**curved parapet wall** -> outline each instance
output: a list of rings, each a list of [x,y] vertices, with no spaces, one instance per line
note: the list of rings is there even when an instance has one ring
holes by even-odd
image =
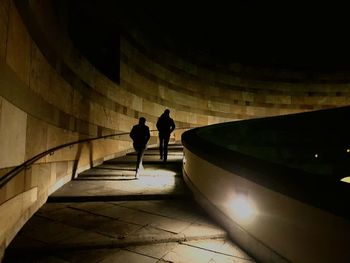
[[[256,258],[262,262],[350,262],[350,253],[348,246],[350,239],[350,211],[347,203],[350,197],[349,185],[339,180],[349,174],[350,142],[348,138],[349,128],[343,124],[350,112],[350,108],[333,109],[278,117],[266,118],[220,124],[191,130],[183,134],[182,139],[184,146],[184,160],[183,171],[185,180],[194,193],[197,200],[211,215],[227,229],[233,239]]]

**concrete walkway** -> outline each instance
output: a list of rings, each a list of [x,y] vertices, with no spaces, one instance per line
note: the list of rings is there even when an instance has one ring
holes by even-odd
[[[88,263],[93,262],[183,262],[190,263],[201,262],[205,263],[226,262],[256,262],[228,239],[226,232],[209,219],[205,213],[193,200],[182,179],[181,171],[182,159],[182,147],[178,145],[171,145],[167,164],[163,164],[159,159],[157,148],[147,150],[144,160],[144,168],[139,179],[134,179],[136,155],[131,154],[112,160],[79,175],[77,179],[65,185],[53,194],[48,201],[24,226],[6,251],[4,262],[84,262]]]

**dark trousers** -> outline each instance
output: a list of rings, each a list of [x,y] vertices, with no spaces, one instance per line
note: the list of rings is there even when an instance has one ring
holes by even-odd
[[[145,146],[139,145],[135,145],[134,143],[134,148],[137,153],[137,159],[136,170],[138,170],[142,164],[142,160],[145,152]]]
[[[160,144],[159,148],[160,152],[160,158],[164,160],[165,161],[167,160],[168,150],[168,145],[170,137],[170,134],[159,134],[159,138]]]

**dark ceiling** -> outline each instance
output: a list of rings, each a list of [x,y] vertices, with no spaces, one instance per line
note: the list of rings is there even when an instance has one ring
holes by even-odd
[[[330,73],[337,71],[350,69],[350,57],[348,36],[350,25],[349,19],[345,12],[341,12],[341,7],[321,6],[295,6],[283,4],[271,6],[260,4],[235,6],[200,2],[196,4],[182,4],[174,1],[161,4],[151,4],[147,0],[120,5],[119,1],[105,0],[76,0],[69,1],[71,17],[70,30],[72,39],[85,55],[96,61],[105,71],[116,72],[117,68],[116,62],[119,52],[119,33],[136,29],[144,34],[153,44],[155,49],[167,49],[180,56],[189,57],[205,56],[212,59],[213,63],[225,65],[233,63],[239,63],[250,66],[283,68],[307,72]]]

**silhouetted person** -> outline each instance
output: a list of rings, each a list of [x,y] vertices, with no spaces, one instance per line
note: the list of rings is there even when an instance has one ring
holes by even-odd
[[[162,115],[159,118],[156,125],[157,128],[159,133],[159,138],[160,144],[159,148],[160,152],[160,159],[161,159],[165,162],[167,161],[168,145],[170,137],[171,132],[175,129],[175,124],[173,119],[169,117],[170,111],[171,110],[167,109],[166,109]]]
[[[138,178],[139,176],[139,171],[141,167],[142,169],[142,160],[146,147],[147,144],[150,138],[150,134],[149,127],[145,125],[146,120],[143,116],[139,118],[139,123],[136,125],[134,125],[130,133],[130,137],[132,138],[133,142],[133,146],[135,150],[137,153],[137,157],[136,172],[135,177]]]

